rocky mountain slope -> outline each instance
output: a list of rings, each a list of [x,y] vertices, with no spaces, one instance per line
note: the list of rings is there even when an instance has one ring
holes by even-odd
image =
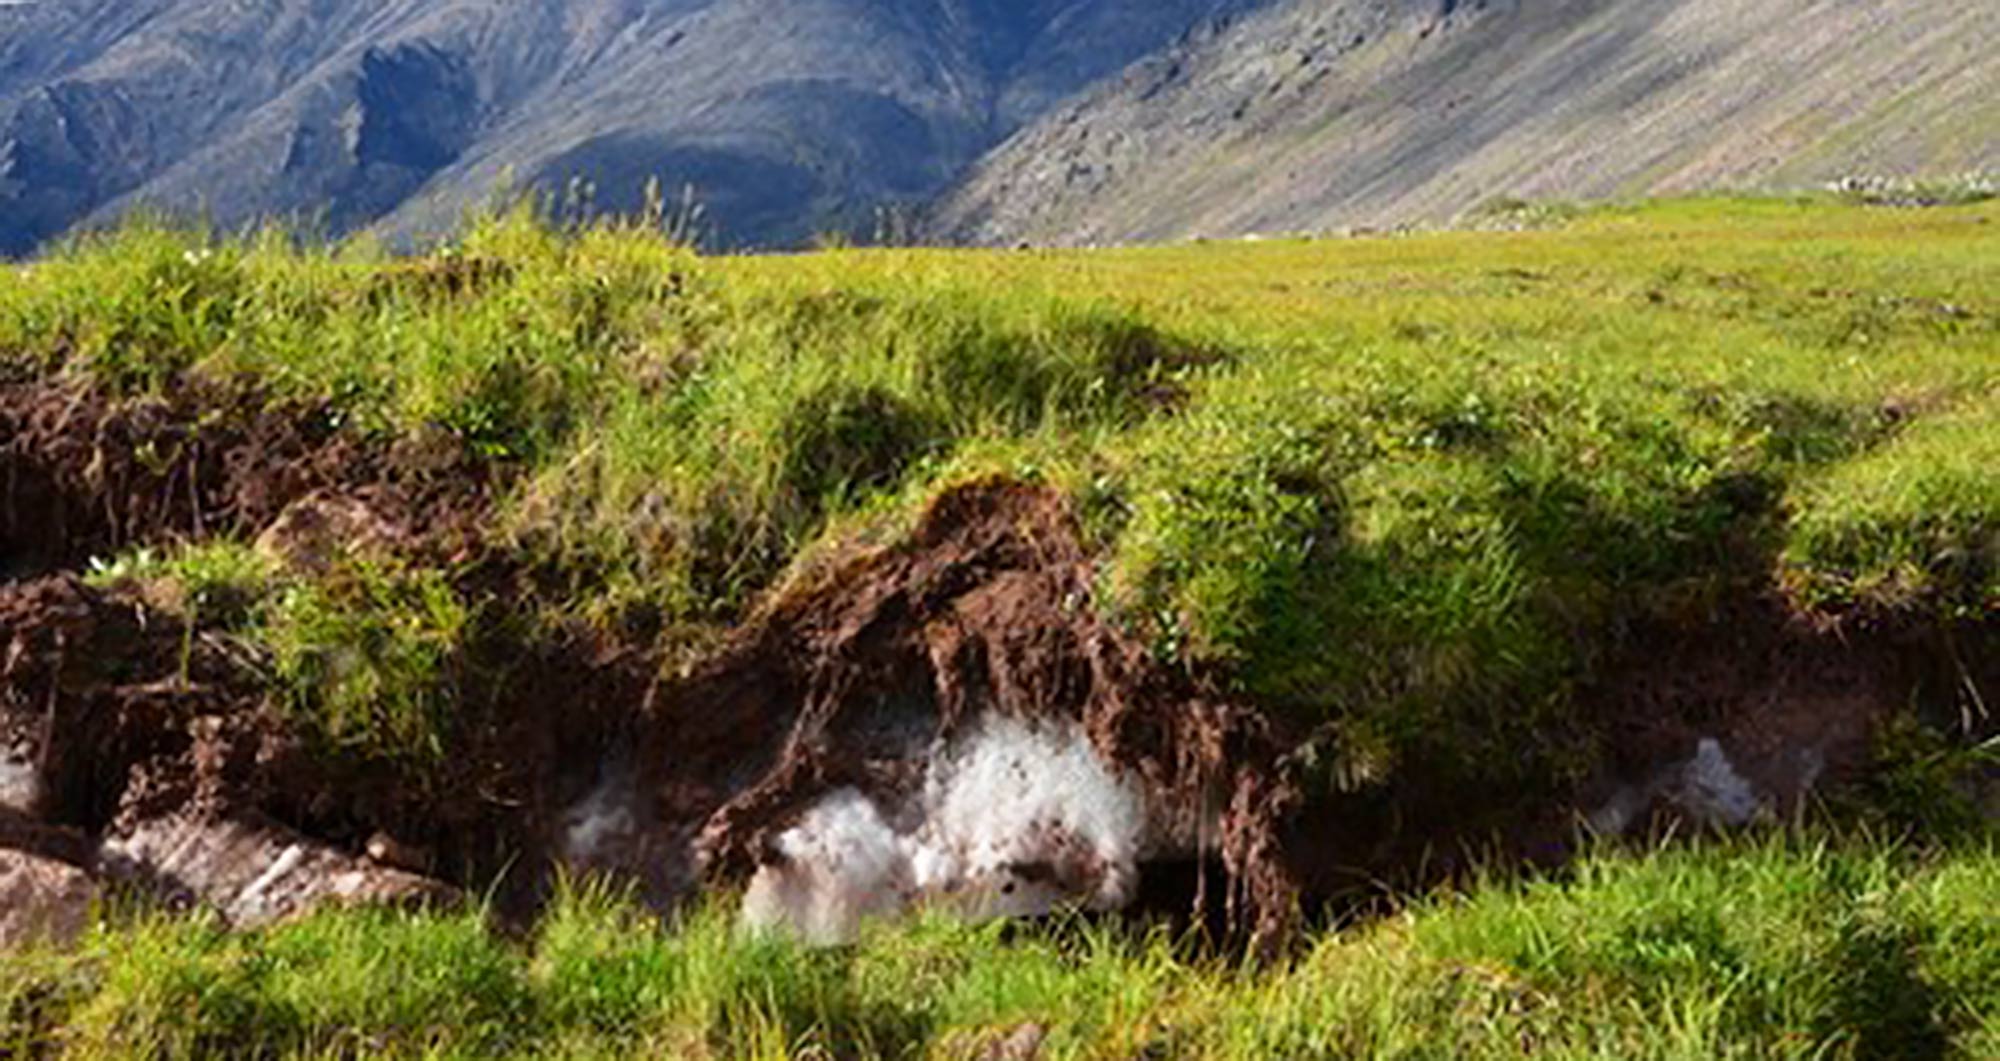
[[[1791,187],[1849,175],[1946,175],[2000,167],[2000,28],[1987,5],[1948,0],[1286,0],[1163,52],[1035,123],[993,154],[936,212],[938,234],[979,243],[1149,240],[1445,219],[1499,197],[1602,197],[1734,186]]]
[[[511,0],[274,0],[260,4],[183,0],[19,0],[0,4],[0,253],[23,253],[56,233],[144,204],[205,210],[224,224],[270,214],[307,216],[338,232],[375,224],[397,234],[448,226],[502,180],[560,187],[576,176],[595,182],[599,206],[633,206],[649,176],[673,191],[692,184],[721,242],[767,244],[796,241],[824,227],[865,224],[877,204],[929,198],[992,145],[1057,100],[1163,45],[1231,0]]]

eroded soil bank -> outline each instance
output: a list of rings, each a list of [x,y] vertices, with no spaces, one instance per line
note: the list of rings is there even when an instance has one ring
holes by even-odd
[[[1967,691],[2000,687],[1990,631],[1915,632],[1807,625],[1761,594],[1629,640],[1634,647],[1579,690],[1594,756],[1533,793],[1463,792],[1410,764],[1389,784],[1341,795],[1307,780],[1310,736],[1226,693],[1223,678],[1166,666],[1092,606],[1096,569],[1067,501],[1049,489],[997,478],[964,482],[935,496],[900,541],[825,554],[796,571],[694,666],[671,666],[638,638],[529,632],[504,620],[508,599],[536,579],[491,526],[503,476],[446,443],[371,447],[307,409],[271,408],[248,394],[125,403],[46,381],[0,388],[0,938],[74,933],[91,903],[112,891],[213,908],[236,925],[264,924],[328,902],[450,902],[465,892],[495,895],[504,914],[531,916],[559,869],[613,873],[664,911],[711,885],[750,885],[782,918],[811,918],[837,939],[844,919],[930,901],[1025,914],[1068,901],[1117,910],[1142,900],[1147,867],[1216,867],[1214,894],[1199,898],[1240,930],[1276,940],[1304,909],[1391,882],[1455,871],[1470,854],[1560,860],[1583,825],[1613,834],[1681,820],[1726,827],[1789,812],[1808,795],[1863,779],[1881,723],[1911,705],[1954,711]],[[308,570],[355,552],[439,562],[490,598],[485,622],[452,668],[456,706],[444,755],[420,761],[329,745],[303,728],[274,690],[271,661],[204,612],[141,581],[82,577],[90,560],[140,547],[222,538],[252,541],[273,563]]]

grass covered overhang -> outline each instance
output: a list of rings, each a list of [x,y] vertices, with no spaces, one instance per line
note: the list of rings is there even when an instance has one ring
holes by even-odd
[[[277,661],[272,676],[343,739],[445,749],[454,693],[463,642],[492,621],[554,631],[593,626],[685,665],[820,551],[896,535],[924,499],[952,482],[995,473],[1047,484],[1072,497],[1102,564],[1095,604],[1179,663],[1325,741],[1330,778],[1361,785],[1413,758],[1500,783],[1579,767],[1572,691],[1641,630],[1713,616],[1744,597],[1775,596],[1812,623],[1990,627],[2000,594],[2000,249],[1992,202],[1914,212],[1792,201],[1687,201],[1587,212],[1551,230],[1073,252],[844,251],[792,257],[706,260],[638,228],[553,229],[522,213],[481,220],[461,242],[409,259],[364,242],[308,247],[278,231],[221,239],[143,224],[84,239],[0,279],[0,357],[10,390],[65,388],[175,421],[136,452],[133,475],[180,460],[249,396],[389,467],[478,486],[478,553],[342,560],[314,574],[267,572],[237,554],[262,528],[186,513],[156,534],[113,526],[79,539],[111,571],[208,582],[242,582],[223,618]],[[373,623],[365,658],[329,672],[313,653]],[[504,618],[492,576],[496,554],[510,571]]]

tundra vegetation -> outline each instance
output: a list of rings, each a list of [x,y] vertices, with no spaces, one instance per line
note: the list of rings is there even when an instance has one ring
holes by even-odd
[[[1496,814],[1539,805],[1598,766],[1601,699],[1583,695],[1658,629],[1717,623],[1756,601],[1818,630],[1926,633],[1989,645],[2000,600],[2000,213],[1992,201],[1913,210],[1805,199],[1671,201],[1579,211],[1535,229],[1085,251],[838,250],[791,257],[702,258],[638,225],[549,226],[525,211],[484,218],[453,244],[409,258],[362,240],[311,246],[276,230],[226,238],[141,223],[77,241],[0,279],[0,380],[53,382],[128,403],[217,394],[217,409],[309,410],[316,427],[477,485],[484,555],[356,550],[309,564],[279,564],[243,534],[194,534],[98,557],[95,581],[132,587],[255,662],[276,711],[327,758],[394,762],[420,784],[482,723],[491,644],[589,640],[644,647],[666,672],[691,668],[774,593],[823,576],[830,556],[905,534],[929,500],[953,485],[1003,476],[1067,497],[1098,565],[1092,605],[1180,670],[1301,735],[1294,759],[1309,798],[1368,798],[1413,773]],[[1044,1036],[1048,1056],[1992,1056],[2000,1051],[2000,870],[1977,781],[1995,746],[1974,666],[1952,711],[1920,707],[1884,730],[1870,779],[1780,835],[1591,853],[1545,874],[1495,868],[1433,891],[1387,895],[1273,961],[1248,962],[1161,929],[1076,918],[1013,928],[918,920],[833,951],[736,938],[716,906],[657,925],[616,888],[572,883],[523,939],[491,933],[479,913],[343,912],[244,934],[195,918],[114,909],[76,948],[10,954],[0,973],[0,1043],[29,1054],[455,1055],[974,1056],[1011,1038]]]

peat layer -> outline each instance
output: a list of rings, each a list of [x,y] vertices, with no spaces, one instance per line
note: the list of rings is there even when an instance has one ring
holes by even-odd
[[[531,915],[561,868],[615,873],[663,910],[711,885],[738,885],[802,855],[801,825],[835,798],[865,800],[898,836],[918,836],[924,793],[939,786],[938,764],[1001,720],[1051,734],[1078,734],[1143,812],[1129,851],[1079,845],[1087,825],[1052,802],[1036,840],[939,885],[897,878],[905,890],[1008,889],[1025,880],[1077,898],[1130,870],[1180,865],[1215,891],[1160,882],[1116,890],[1116,906],[1162,893],[1211,903],[1238,928],[1276,939],[1308,905],[1460,867],[1469,852],[1558,860],[1585,823],[1611,833],[1678,819],[1725,826],[1784,812],[1810,791],[1863,776],[1882,720],[1911,703],[1956,704],[1958,689],[2000,687],[2000,653],[1985,634],[1811,628],[1760,597],[1693,624],[1653,631],[1581,695],[1597,755],[1534,793],[1456,792],[1413,764],[1388,785],[1342,796],[1300,782],[1311,741],[1201,675],[1165,666],[1091,607],[1095,567],[1066,501],[1048,489],[988,478],[940,492],[896,543],[836,550],[797,570],[694,667],[669,666],[644,644],[601,633],[552,633],[507,620],[508,603],[538,578],[490,528],[499,484],[451,444],[380,446],[354,440],[312,409],[276,409],[245,393],[123,401],[54,381],[0,384],[0,912],[0,934],[70,933],[105,888],[214,908],[236,924],[260,924],[329,902],[435,902],[467,890],[496,895],[508,915]],[[214,619],[227,608],[187,606],[141,580],[83,579],[88,561],[145,546],[222,537],[255,541],[272,562],[307,570],[354,551],[440,563],[489,602],[448,671],[455,688],[443,755],[418,759],[340,747],[300,725],[274,690],[271,661]],[[803,868],[842,880],[839,862]]]

